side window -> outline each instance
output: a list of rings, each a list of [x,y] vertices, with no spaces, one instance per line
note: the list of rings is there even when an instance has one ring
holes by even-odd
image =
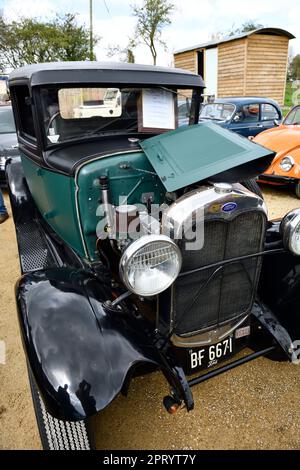
[[[18,111],[19,115],[20,129],[20,133],[32,139],[36,139],[36,136],[34,128],[32,111],[31,100],[28,87],[23,85],[21,86],[15,86],[15,93],[17,104]]]
[[[263,121],[267,121],[279,119],[279,115],[277,110],[273,105],[269,104],[262,104],[261,107],[261,120]]]
[[[243,105],[241,112],[238,113],[238,114],[240,118],[239,122],[245,122],[243,123],[252,122],[258,122],[259,120],[259,104],[251,104],[247,105]]]
[[[292,109],[292,110],[286,117],[284,121],[284,124],[289,125],[296,124],[300,124],[300,108],[299,106]]]

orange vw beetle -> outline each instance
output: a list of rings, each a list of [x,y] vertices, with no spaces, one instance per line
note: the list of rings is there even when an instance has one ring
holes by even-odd
[[[265,131],[258,135],[252,140],[276,152],[276,155],[270,166],[263,175],[258,178],[260,182],[277,185],[281,185],[291,183],[295,185],[296,196],[300,198],[300,105],[297,105],[291,110],[282,123],[277,127]]]

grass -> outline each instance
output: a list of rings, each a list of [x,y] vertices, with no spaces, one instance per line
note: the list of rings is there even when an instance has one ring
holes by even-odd
[[[282,112],[283,117],[286,117],[287,113],[288,114],[290,110],[290,108],[284,108],[283,107]]]
[[[287,82],[286,85],[285,98],[284,105],[282,108],[283,117],[285,117],[293,106],[292,98],[294,91],[293,87],[292,89],[292,84],[291,82]]]
[[[285,97],[285,101],[284,106],[288,107],[292,107],[293,105],[292,100],[292,96],[294,92],[293,87],[292,89],[292,84],[291,82],[287,82],[286,87]]]

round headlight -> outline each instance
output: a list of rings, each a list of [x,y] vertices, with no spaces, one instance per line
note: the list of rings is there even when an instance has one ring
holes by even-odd
[[[174,282],[180,272],[182,260],[181,253],[178,247],[169,237],[162,235],[148,235],[142,237],[135,241],[125,250],[120,261],[120,274],[124,283],[129,290],[141,296],[151,296],[156,295],[165,290]]]
[[[293,157],[289,156],[287,156],[283,158],[280,163],[280,167],[282,170],[283,171],[287,172],[291,170],[293,167],[295,163]]]
[[[284,247],[296,255],[300,255],[300,209],[296,209],[289,212],[283,219],[281,223],[281,231],[283,239]]]

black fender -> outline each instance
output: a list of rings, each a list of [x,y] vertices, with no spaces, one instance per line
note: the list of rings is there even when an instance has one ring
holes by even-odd
[[[35,212],[35,205],[26,182],[26,181],[20,155],[7,160],[5,168],[9,193],[15,224],[28,222],[32,220]]]
[[[7,177],[10,201],[14,220],[20,261],[20,265],[22,273],[30,272],[34,270],[52,266],[68,265],[80,268],[84,266],[83,260],[75,253],[73,249],[64,243],[41,216],[32,197],[27,184],[20,156],[8,160],[6,164],[6,173]],[[27,239],[28,233],[36,234],[34,243],[28,244]],[[40,258],[41,252],[45,254]]]
[[[56,418],[73,421],[86,419],[106,407],[122,389],[128,377],[136,367],[156,369],[159,365],[159,356],[155,348],[151,343],[142,325],[131,325],[125,313],[105,309],[104,301],[108,298],[108,288],[87,271],[64,268],[58,268],[26,274],[19,279],[16,288],[16,295],[21,332],[26,356],[47,409]]]

